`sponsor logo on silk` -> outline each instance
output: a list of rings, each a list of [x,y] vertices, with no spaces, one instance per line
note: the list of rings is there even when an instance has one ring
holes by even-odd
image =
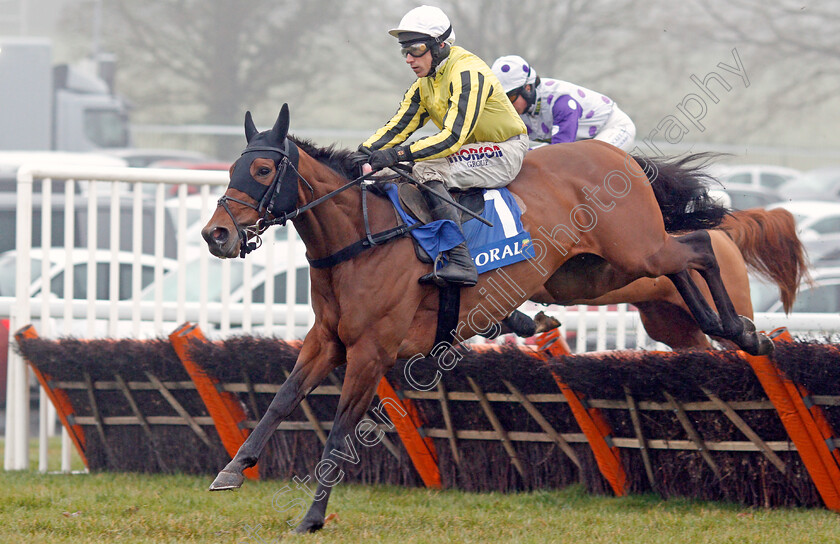
[[[466,166],[473,167],[489,165],[489,160],[495,157],[504,157],[501,148],[497,145],[487,146],[476,148],[463,149],[446,157],[450,164],[466,162]]]
[[[480,273],[535,257],[533,246],[528,232],[524,232],[515,236],[477,248],[473,252],[473,259],[478,272]]]

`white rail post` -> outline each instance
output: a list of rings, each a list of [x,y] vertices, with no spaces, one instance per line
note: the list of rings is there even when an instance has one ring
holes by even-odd
[[[627,313],[627,304],[622,303],[617,306],[617,312],[618,322],[616,332],[616,349],[620,350],[626,348]]]
[[[286,226],[287,234],[286,276],[286,324],[284,339],[291,340],[295,339],[296,311],[296,290],[295,248],[298,238],[295,230],[290,224]]]
[[[577,325],[576,342],[575,353],[583,353],[587,351],[587,331],[586,320],[587,306],[583,305],[577,305]]]
[[[41,289],[40,328],[39,333],[45,337],[52,337],[50,304],[52,297],[51,286],[49,276],[52,260],[50,253],[52,249],[52,182],[50,178],[43,178],[41,184],[41,247],[42,251],[41,266]],[[40,472],[46,472],[48,468],[48,445],[50,432],[50,417],[55,417],[54,411],[49,410],[52,405],[43,387],[38,387],[39,422],[38,441],[39,459],[38,464]]]
[[[29,425],[30,410],[29,401],[28,373],[24,360],[11,349],[12,343],[10,340],[8,367],[6,449],[4,464],[6,470],[28,469]],[[33,178],[32,171],[24,166],[18,170],[17,187],[16,247],[18,254],[16,261],[16,282],[15,289],[16,301],[11,321],[10,336],[23,325],[31,322],[31,313],[29,291],[30,287],[31,265],[27,252],[32,246],[32,200]]]

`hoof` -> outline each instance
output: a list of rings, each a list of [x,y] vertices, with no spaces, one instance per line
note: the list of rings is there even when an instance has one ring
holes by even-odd
[[[759,341],[758,351],[757,355],[764,355],[769,356],[774,352],[775,348],[775,344],[769,337],[762,333],[756,333],[758,337]]]
[[[323,528],[324,524],[324,520],[310,520],[304,519],[293,531],[293,533],[298,534],[304,534],[313,533]]]
[[[756,328],[754,322],[750,319],[744,316],[739,316],[740,319],[744,326],[744,332],[747,333],[755,332]]]
[[[220,491],[240,488],[244,481],[244,477],[241,473],[222,470],[217,476],[210,486],[208,491]]]
[[[536,314],[533,320],[536,325],[535,333],[540,333],[552,330],[561,326],[561,322],[555,318],[547,315],[542,310]]]
[[[775,344],[765,334],[758,332],[745,332],[736,342],[742,350],[753,356],[758,356],[769,355],[773,353],[775,349]]]
[[[744,328],[743,332],[736,341],[740,348],[751,355],[758,356],[769,355],[773,353],[775,349],[775,345],[770,338],[763,333],[756,331],[756,327],[752,320],[744,316],[739,316]]]

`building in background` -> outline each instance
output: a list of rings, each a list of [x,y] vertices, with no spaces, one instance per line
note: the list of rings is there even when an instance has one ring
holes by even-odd
[[[91,61],[77,65],[60,64],[53,66],[51,40],[44,38],[13,37],[0,39],[0,150],[38,150],[89,151],[107,148],[125,148],[131,144],[127,102],[113,92],[114,61],[106,56],[100,57],[97,62]]]

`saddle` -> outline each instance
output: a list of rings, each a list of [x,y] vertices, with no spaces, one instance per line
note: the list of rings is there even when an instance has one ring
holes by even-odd
[[[382,184],[387,181],[396,183],[400,206],[405,213],[413,219],[423,224],[427,224],[433,221],[428,204],[421,189],[411,182],[396,182],[394,177],[369,185],[373,193],[385,196]],[[440,294],[440,302],[435,344],[445,340],[452,343],[451,332],[456,324],[460,302],[460,289],[450,287],[446,289],[442,288]],[[515,309],[509,316],[501,321],[499,329],[495,330],[495,335],[486,335],[489,339],[499,334],[512,332],[522,337],[529,337],[535,334],[536,326],[532,318]],[[484,188],[450,191],[452,198],[470,211],[478,215],[483,214],[486,202]],[[434,261],[416,240],[412,237],[417,258],[422,262],[429,264]],[[467,212],[461,211],[459,220],[462,224],[471,217]],[[514,195],[520,209],[525,209],[524,203]]]
[[[429,207],[421,189],[411,182],[401,182],[390,178],[381,182],[389,182],[397,184],[400,203],[403,210],[413,219],[425,225],[433,221]],[[480,188],[450,191],[450,194],[454,200],[476,214],[481,214],[485,208],[484,190]],[[435,256],[430,256],[412,237],[417,258],[423,263],[430,264],[434,262]],[[384,191],[380,182],[370,185],[371,191],[384,197]],[[460,210],[460,223],[472,218],[465,212]]]
[[[398,185],[398,191],[402,207],[412,218],[425,224],[433,221],[428,206],[422,190],[412,183],[403,182]],[[476,214],[482,214],[485,204],[482,188],[476,188],[463,191],[449,191],[454,200]],[[471,216],[460,210],[460,222],[467,220]]]

